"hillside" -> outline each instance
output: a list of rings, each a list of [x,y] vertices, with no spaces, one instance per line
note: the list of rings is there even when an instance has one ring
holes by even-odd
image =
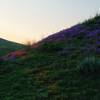
[[[24,47],[24,45],[12,42],[4,39],[0,38],[0,56],[4,55],[10,52],[18,50]]]
[[[68,29],[63,30],[59,32],[44,39],[36,44],[36,48],[34,48],[34,44],[31,48],[26,49],[27,54],[21,57],[16,57],[16,59],[11,59],[6,61],[2,61],[0,64],[0,100],[99,100],[100,98],[100,17],[99,15],[86,21],[84,22],[76,25]]]

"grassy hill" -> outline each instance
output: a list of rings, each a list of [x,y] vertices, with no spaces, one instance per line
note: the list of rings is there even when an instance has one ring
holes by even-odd
[[[13,51],[18,50],[24,47],[24,45],[12,42],[4,39],[0,38],[0,56],[1,56]]]
[[[21,57],[14,60],[10,60],[1,62],[0,65],[0,100],[99,100],[100,98],[100,16],[97,16],[84,22],[80,24],[74,26],[68,29],[63,30],[59,32],[44,39],[38,43],[37,44],[37,48],[30,48],[26,50],[27,54],[27,55]]]

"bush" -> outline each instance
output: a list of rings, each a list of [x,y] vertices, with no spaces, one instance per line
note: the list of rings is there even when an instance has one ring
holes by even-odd
[[[79,72],[83,75],[94,75],[95,73],[95,75],[98,74],[99,74],[100,70],[100,60],[94,57],[88,57],[84,59],[78,66],[79,67],[77,67]]]
[[[12,72],[14,67],[13,68],[14,65],[9,63],[12,63],[8,61],[3,62],[5,61],[1,62],[3,63],[0,63],[0,75],[2,75],[7,74]]]
[[[92,29],[92,30],[96,28],[100,28],[99,24],[100,22],[100,14],[96,14],[96,16],[94,16],[94,17],[87,20],[82,24],[85,25],[90,29]]]
[[[42,45],[40,49],[43,51],[48,52],[54,52],[62,50],[64,47],[64,42],[63,44],[60,40],[60,42],[46,42]]]

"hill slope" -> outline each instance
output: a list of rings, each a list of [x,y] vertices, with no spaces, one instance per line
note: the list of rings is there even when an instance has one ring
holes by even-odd
[[[24,45],[12,42],[4,39],[0,38],[0,56],[4,55],[10,52],[20,49],[24,47]]]
[[[27,51],[27,55],[20,57],[22,58],[17,58],[13,60],[4,61],[0,63],[0,99],[3,100],[99,100],[100,98],[100,73],[100,21],[100,16],[96,16],[96,17],[85,22],[81,24],[79,24],[69,29],[61,31],[37,43],[37,48],[30,48],[25,51]]]

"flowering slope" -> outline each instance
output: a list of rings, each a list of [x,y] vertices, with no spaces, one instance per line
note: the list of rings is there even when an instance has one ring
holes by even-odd
[[[0,100],[99,100],[100,98],[100,16],[97,16],[93,18],[88,20],[83,23],[79,24],[68,29],[63,30],[57,33],[46,38],[34,45],[32,46],[36,48],[27,48],[25,52],[16,52],[12,53],[12,55],[17,56],[21,55],[22,56],[13,59],[9,59],[5,61],[1,61],[0,64]]]

